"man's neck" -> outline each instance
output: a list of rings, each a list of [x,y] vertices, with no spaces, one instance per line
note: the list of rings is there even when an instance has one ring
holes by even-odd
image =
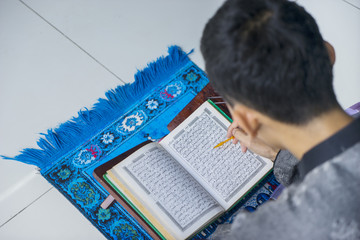
[[[298,159],[302,159],[303,155],[311,149],[320,143],[327,139],[346,126],[354,119],[349,116],[341,109],[336,109],[321,115],[312,120],[305,125],[301,126],[288,125],[284,125],[280,128],[281,130],[281,138],[280,143],[282,147],[288,150]]]

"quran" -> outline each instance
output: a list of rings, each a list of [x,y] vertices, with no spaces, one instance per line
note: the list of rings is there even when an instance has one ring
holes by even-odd
[[[186,239],[195,234],[233,206],[265,176],[273,167],[272,161],[257,155],[248,150],[246,153],[242,153],[240,144],[234,144],[230,141],[217,148],[213,148],[225,138],[230,122],[228,118],[209,102],[205,102],[191,114],[191,115],[159,142],[150,142],[143,144],[140,148],[124,158],[105,173],[103,177],[114,189],[157,234],[162,239]]]

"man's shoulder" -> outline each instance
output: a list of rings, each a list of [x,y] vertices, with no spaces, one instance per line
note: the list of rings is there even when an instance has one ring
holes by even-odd
[[[341,181],[341,179],[346,179],[350,176],[360,179],[360,142],[356,143],[356,144],[342,152],[336,156],[313,169],[305,178],[302,183],[305,184],[313,184],[318,185],[316,184],[326,185],[326,181],[335,180]]]
[[[290,193],[294,199],[301,199],[301,205],[313,208],[321,215],[328,217],[336,217],[345,215],[351,218],[360,218],[353,210],[356,209],[360,200],[360,192],[358,189],[358,185],[360,181],[360,142],[357,143],[340,154],[318,166],[308,173],[302,181],[292,185],[289,187]],[[332,209],[331,213],[328,209]]]
[[[358,142],[349,148],[329,161],[330,164],[337,166],[343,170],[345,171],[345,170],[350,173],[354,173],[356,176],[360,178],[360,142]]]

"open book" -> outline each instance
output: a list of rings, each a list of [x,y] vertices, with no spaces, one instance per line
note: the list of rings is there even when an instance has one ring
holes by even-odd
[[[231,208],[237,202],[272,169],[273,164],[271,160],[256,155],[249,151],[242,153],[240,144],[233,144],[230,140],[220,147],[213,149],[217,144],[225,139],[227,130],[231,122],[209,102],[205,102],[183,122],[158,143],[153,142],[144,146],[107,171],[104,178],[145,220],[163,239],[184,239],[191,236],[213,221],[220,215]]]

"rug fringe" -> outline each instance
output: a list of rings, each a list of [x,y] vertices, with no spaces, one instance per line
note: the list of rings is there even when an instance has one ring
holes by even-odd
[[[149,63],[145,69],[138,71],[135,75],[135,81],[131,84],[125,84],[109,91],[105,93],[106,98],[100,98],[91,109],[80,110],[77,117],[72,118],[55,129],[50,129],[36,142],[40,149],[30,148],[23,149],[20,154],[14,157],[1,156],[3,159],[19,161],[28,164],[34,165],[42,169],[47,168],[56,162],[56,160],[78,146],[89,140],[93,136],[127,111],[129,107],[145,94],[151,91],[151,89],[167,79],[183,66],[187,64],[190,60],[188,56],[192,51],[188,53],[183,52],[179,46],[170,46],[168,50],[168,56],[159,57],[156,61]]]

